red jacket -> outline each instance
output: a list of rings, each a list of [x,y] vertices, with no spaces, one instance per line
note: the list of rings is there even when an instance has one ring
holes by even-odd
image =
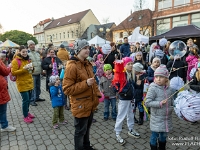
[[[10,98],[7,87],[8,85],[6,79],[4,77],[9,75],[10,71],[10,69],[6,67],[4,63],[0,60],[0,105],[2,104],[6,104],[10,99]]]

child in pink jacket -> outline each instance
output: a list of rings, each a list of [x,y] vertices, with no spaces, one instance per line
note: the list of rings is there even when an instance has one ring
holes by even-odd
[[[190,72],[192,69],[192,67],[193,69],[198,61],[198,55],[197,48],[193,47],[191,47],[190,50],[190,54],[186,57],[186,61],[188,64],[187,76],[187,80],[190,81],[191,80],[190,76]]]
[[[103,55],[102,54],[98,54],[97,59],[97,61],[95,63],[97,67],[97,71],[96,74],[99,80],[100,80],[100,79],[103,75],[104,74],[103,65],[104,67]]]

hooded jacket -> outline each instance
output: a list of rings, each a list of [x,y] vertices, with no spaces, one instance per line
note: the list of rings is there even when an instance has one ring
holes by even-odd
[[[18,55],[17,55],[15,59],[14,58],[11,64],[12,68],[11,66],[11,71],[12,75],[17,77],[16,82],[17,87],[19,92],[25,92],[33,89],[33,81],[32,74],[27,70],[22,68],[26,65],[30,63],[29,61],[24,59]],[[19,68],[18,61],[17,62],[16,58],[20,60],[21,62],[21,64]]]
[[[6,79],[4,77],[9,75],[10,71],[10,69],[6,67],[4,63],[0,60],[0,84],[1,82],[0,87],[0,105],[2,104],[6,104],[10,99],[10,98],[7,87],[8,85]]]
[[[95,77],[94,76],[93,70],[92,66],[88,60],[82,61],[75,56],[71,58],[68,62],[66,66],[66,69],[63,81],[63,91],[65,95],[69,95],[70,98],[71,110],[74,117],[81,118],[90,116],[91,113],[94,112],[99,102],[98,98],[102,97],[101,96],[100,92],[96,83],[96,81],[92,86],[88,86],[87,82],[87,79]]]
[[[60,48],[58,52],[57,53],[57,57],[63,62],[70,60],[69,59],[69,55],[68,51],[64,48]]]
[[[160,86],[153,82],[154,83],[151,83],[146,96],[146,100],[145,104],[146,106],[151,108],[150,128],[152,130],[150,131],[159,132],[169,132],[171,129],[172,131],[172,119],[173,103],[172,99],[169,99],[166,103],[166,104],[161,105],[160,102],[165,99],[172,95],[175,90],[171,89],[170,87]]]

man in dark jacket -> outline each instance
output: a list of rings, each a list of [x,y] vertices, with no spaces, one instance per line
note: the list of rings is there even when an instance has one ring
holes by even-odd
[[[124,37],[124,44],[120,47],[120,51],[122,55],[122,57],[124,57],[128,56],[128,55],[130,52],[130,46],[128,42],[128,38],[126,37]]]

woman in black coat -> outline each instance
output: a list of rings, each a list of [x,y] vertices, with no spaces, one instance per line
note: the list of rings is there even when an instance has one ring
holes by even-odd
[[[111,68],[114,69],[114,63],[113,63],[115,60],[120,58],[120,54],[117,50],[117,48],[114,42],[112,42],[110,43],[112,50],[111,48],[111,52],[106,59],[104,63],[105,64],[109,64],[113,67]],[[106,56],[108,55],[104,55],[104,59]]]
[[[42,61],[42,69],[46,71],[46,91],[49,91],[49,87],[48,85],[50,76],[52,75],[52,71],[53,67],[52,59],[54,59],[54,61],[56,61],[57,66],[59,74],[60,73],[62,62],[57,56],[56,58],[55,52],[53,48],[49,48],[47,57]]]

